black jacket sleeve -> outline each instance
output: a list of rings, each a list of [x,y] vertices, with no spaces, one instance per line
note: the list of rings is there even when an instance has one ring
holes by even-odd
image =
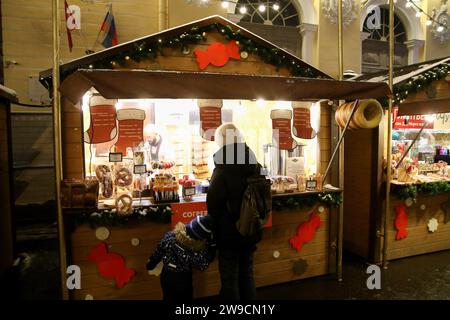
[[[210,185],[207,192],[207,209],[208,213],[213,219],[214,223],[218,223],[218,216],[224,208],[224,203],[225,205],[227,199],[226,194],[226,188],[223,177],[223,169],[219,168],[215,168],[213,171],[210,182]]]

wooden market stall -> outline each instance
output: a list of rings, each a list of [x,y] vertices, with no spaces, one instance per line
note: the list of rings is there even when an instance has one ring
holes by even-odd
[[[0,184],[1,186],[0,201],[0,279],[4,275],[5,271],[12,266],[13,262],[14,248],[14,239],[12,210],[14,205],[13,196],[12,157],[11,140],[12,142],[10,120],[10,102],[17,102],[16,93],[10,89],[0,85]]]
[[[423,163],[411,167],[412,173],[404,175],[404,166],[409,164],[410,160],[399,162],[402,153],[408,153],[408,146],[412,145],[412,151],[419,147],[419,141],[414,141],[421,129],[425,128],[428,136],[435,140],[434,130],[439,129],[440,138],[448,134],[450,127],[446,128],[446,113],[450,112],[450,85],[449,81],[450,57],[447,57],[400,68],[394,71],[394,97],[396,107],[393,112],[393,166],[400,165],[393,173],[395,178],[391,183],[390,209],[387,215],[387,230],[384,231],[384,209],[383,202],[385,198],[383,168],[386,149],[384,142],[386,124],[377,128],[363,132],[351,132],[346,136],[345,153],[345,171],[354,173],[345,177],[344,195],[362,192],[358,197],[347,197],[344,207],[346,223],[344,229],[344,247],[350,251],[377,263],[382,261],[385,252],[385,260],[390,260],[442,250],[450,249],[450,226],[447,205],[450,193],[450,182],[446,168],[441,168],[442,175],[436,176],[433,167],[439,170],[437,162],[444,159],[449,164],[447,156],[435,155],[434,145],[430,143],[427,150],[423,149],[415,154],[421,162],[436,162],[435,165]],[[387,81],[389,75],[384,72],[355,78],[362,81]],[[426,118],[426,114],[438,114],[434,122]],[[385,243],[383,235],[388,235]]]
[[[85,118],[86,110],[83,97],[91,88],[104,99],[173,99],[161,109],[175,110],[175,99],[215,99],[235,105],[238,115],[233,121],[244,119],[256,129],[265,127],[269,117],[262,122],[257,121],[265,109],[257,109],[254,100],[285,101],[352,100],[387,96],[390,92],[385,84],[344,81],[337,81],[284,50],[219,16],[214,16],[139,39],[84,57],[61,66],[62,125],[64,188],[64,222],[66,230],[68,263],[80,266],[82,271],[82,289],[71,291],[71,299],[161,299],[159,279],[145,271],[146,260],[164,233],[169,230],[177,214],[174,204],[156,203],[156,198],[134,199],[132,213],[123,218],[118,215],[116,209],[108,206],[107,201],[99,200],[98,206],[83,205],[84,201],[92,200],[83,184],[68,180],[77,179],[91,185],[92,167],[92,156],[97,160],[90,141],[95,140],[92,130],[86,129]],[[339,223],[336,208],[340,202],[340,190],[335,188],[322,189],[316,178],[313,189],[299,192],[288,188],[274,197],[271,227],[265,228],[263,238],[255,255],[255,279],[257,287],[336,272],[340,263],[337,259]],[[327,101],[317,102],[317,139],[294,139],[314,149],[314,167],[317,173],[325,173],[335,143],[332,139],[332,109]],[[120,289],[114,286],[114,281],[100,276],[95,262],[88,259],[91,249],[105,241],[109,251],[118,253],[123,256],[126,267],[137,271],[131,281]],[[220,280],[215,260],[206,272],[195,272],[194,295],[198,297],[218,294]],[[320,217],[321,224],[313,238],[297,251],[289,244],[289,239],[295,236],[299,225],[306,223],[313,217]],[[179,205],[189,204],[189,209],[183,209],[182,214],[190,217],[205,213],[205,197],[199,194],[190,201],[180,200]],[[51,69],[41,73],[41,81],[51,89]],[[242,106],[254,110],[250,118],[242,117]],[[78,189],[77,205],[69,195],[74,187]],[[336,181],[337,169],[332,169],[328,181]],[[155,115],[147,112],[149,118],[156,119],[159,111],[155,108]],[[195,123],[195,109],[188,117]],[[289,120],[288,140],[292,138]],[[225,120],[227,112],[222,109],[222,116]],[[117,113],[124,108],[116,105]],[[246,122],[240,127],[246,131]],[[162,169],[156,164],[155,170]]]

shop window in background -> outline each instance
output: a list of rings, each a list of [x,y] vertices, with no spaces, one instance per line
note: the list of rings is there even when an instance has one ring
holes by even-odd
[[[431,116],[420,115],[414,116],[403,116],[394,118],[393,131],[392,137],[393,141],[392,147],[393,161],[394,169],[400,161],[403,154],[407,153],[394,174],[394,178],[401,182],[432,182],[442,180],[447,180],[449,177],[449,168],[447,164],[450,163],[450,114],[438,114]],[[422,133],[420,131],[423,126]]]
[[[283,191],[298,191],[297,179],[300,175],[304,181],[317,173],[318,153],[318,145],[317,136],[319,124],[320,107],[318,103],[301,102],[300,108],[295,113],[292,102],[276,101],[170,99],[153,99],[109,100],[89,92],[83,99],[83,108],[85,172],[87,177],[96,177],[100,183],[100,198],[106,199],[115,198],[122,193],[131,195],[135,198],[155,197],[155,190],[163,190],[160,201],[178,201],[177,191],[184,195],[179,184],[196,188],[195,194],[206,192],[214,166],[212,156],[219,149],[213,139],[215,128],[222,123],[233,122],[241,131],[247,144],[254,152],[259,163],[263,165],[272,179],[282,179],[285,184]],[[291,115],[287,126],[289,148],[281,148],[275,139],[273,111],[286,112]],[[309,129],[303,133],[294,130],[299,123],[306,123]]]

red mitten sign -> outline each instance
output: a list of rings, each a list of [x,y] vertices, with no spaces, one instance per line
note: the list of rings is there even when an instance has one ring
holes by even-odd
[[[396,215],[394,222],[395,227],[397,230],[396,236],[396,240],[399,240],[407,237],[408,233],[407,228],[408,221],[408,217],[405,210],[407,206],[403,203],[401,203],[397,205],[394,208]]]
[[[108,253],[106,243],[103,242],[92,248],[88,256],[88,260],[96,262],[100,275],[106,278],[110,278],[114,279],[116,284],[117,288],[121,288],[133,278],[135,274],[135,269],[129,269],[126,267],[124,258],[120,255],[116,253]]]
[[[234,40],[225,45],[221,43],[217,42],[212,43],[207,49],[208,50],[204,51],[198,49],[193,52],[196,56],[196,60],[200,69],[203,70],[210,64],[214,66],[220,67],[225,65],[228,61],[231,58],[239,60],[240,59],[239,48]]]
[[[296,143],[291,134],[291,127],[292,111],[283,109],[273,109],[270,116],[272,120],[273,138],[274,143],[279,149],[284,150],[291,150],[296,147]]]
[[[92,96],[89,103],[90,117],[90,127],[84,134],[84,142],[92,144],[97,144],[111,141],[117,136],[116,119],[116,111],[115,106],[116,100],[106,99],[100,96]]]
[[[208,141],[214,141],[214,137],[215,131],[222,123],[221,112],[222,104],[222,100],[203,100],[199,99],[198,104],[200,112],[200,118],[201,128],[200,126],[201,136]]]
[[[118,139],[116,143],[117,151],[118,152],[125,154],[128,147],[134,147],[140,144],[144,140],[143,135],[143,123],[145,119],[145,111],[138,109],[122,109],[117,111],[117,116],[119,131],[119,135]]]
[[[317,134],[315,130],[311,126],[311,122],[310,113],[311,103],[307,102],[293,102],[292,107],[293,105],[293,133],[296,137],[304,139],[310,139],[314,138]]]
[[[314,237],[318,228],[320,227],[322,223],[320,217],[317,213],[313,212],[310,216],[309,220],[299,225],[297,230],[297,234],[293,237],[288,240],[291,246],[299,252],[304,244],[312,240]]]

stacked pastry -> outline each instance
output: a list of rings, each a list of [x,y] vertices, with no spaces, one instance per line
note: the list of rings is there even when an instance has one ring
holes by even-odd
[[[203,180],[209,177],[208,158],[209,151],[208,153],[209,146],[207,141],[199,137],[194,137],[192,144],[192,159],[193,173],[196,179]]]

